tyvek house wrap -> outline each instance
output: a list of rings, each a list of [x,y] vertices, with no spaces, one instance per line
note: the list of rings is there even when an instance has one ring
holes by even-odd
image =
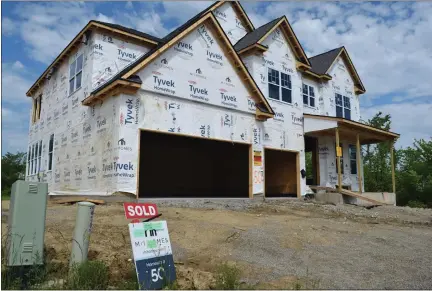
[[[119,156],[123,163],[138,164],[138,129],[144,129],[172,133],[237,142],[243,142],[252,144],[253,152],[259,152],[263,158],[263,162],[253,166],[253,194],[262,193],[264,188],[263,179],[264,163],[263,146],[265,135],[265,127],[268,122],[270,127],[271,120],[264,122],[257,121],[255,117],[255,106],[247,91],[212,32],[204,24],[174,45],[137,73],[143,82],[140,91],[133,96],[127,95],[120,95],[120,135],[132,150],[121,150]],[[275,131],[267,130],[268,147],[280,149],[297,149],[301,151],[303,147],[302,132],[302,120],[296,112],[294,119],[291,111],[287,110],[286,120],[274,122]],[[127,175],[121,176],[123,182],[119,186],[121,190],[135,193],[137,170],[135,166]],[[145,164],[145,159],[139,167],[152,166]],[[289,124],[289,129],[282,130]],[[130,116],[127,123],[126,116]]]
[[[340,94],[349,98],[351,106],[351,119],[358,122],[360,119],[359,96],[354,94],[354,83],[352,78],[348,71],[345,61],[340,56],[330,69],[329,73],[332,77],[331,81],[322,84],[320,90],[321,95],[319,101],[322,115],[336,116],[335,93]],[[335,137],[319,137],[319,151],[318,151],[320,167],[320,185],[325,186],[334,187],[337,183],[337,171],[335,147]],[[359,187],[357,174],[351,174],[350,157],[349,146],[350,142],[340,139],[343,149],[343,166],[342,185],[351,185],[352,191],[358,191]],[[364,184],[361,186],[364,191]],[[321,124],[325,123],[320,121]]]
[[[230,41],[233,45],[244,36],[246,35],[248,31],[244,26],[241,20],[239,19],[230,2],[227,2],[220,7],[214,10],[214,14],[228,37]]]
[[[111,98],[98,103],[90,107],[84,106],[80,103],[92,90],[100,80],[105,81],[111,76],[130,62],[121,52],[125,52],[130,56],[138,56],[149,50],[117,38],[94,32],[90,39],[88,45],[81,44],[73,54],[70,60],[63,62],[60,66],[38,91],[35,96],[43,95],[43,102],[40,120],[34,123],[30,122],[29,139],[29,146],[42,140],[42,150],[39,175],[30,175],[25,178],[30,181],[48,182],[50,194],[83,194],[106,195],[118,191],[117,178],[113,172],[118,166],[113,166],[119,155],[118,119],[119,111],[117,99]],[[83,54],[82,86],[75,92],[69,95],[69,65],[73,62],[73,58]],[[54,134],[52,171],[48,169],[48,157],[50,135]],[[111,62],[106,60],[114,61],[115,67]]]

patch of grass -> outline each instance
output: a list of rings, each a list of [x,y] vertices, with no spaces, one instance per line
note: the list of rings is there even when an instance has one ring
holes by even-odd
[[[427,208],[427,205],[424,203],[420,201],[416,200],[411,200],[407,203],[407,207],[408,206],[412,208]]]
[[[67,281],[67,289],[80,290],[105,290],[108,288],[109,276],[109,270],[105,263],[101,261],[87,261],[83,263],[72,267],[69,277]]]
[[[224,264],[219,265],[216,270],[216,282],[214,288],[220,290],[236,290],[240,289],[241,284],[240,281],[241,270],[234,265],[230,265],[226,263],[222,263]]]

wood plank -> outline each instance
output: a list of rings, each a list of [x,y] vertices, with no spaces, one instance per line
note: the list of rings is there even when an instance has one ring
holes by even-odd
[[[362,193],[362,181],[361,162],[361,154],[360,139],[359,134],[357,134],[356,139],[356,148],[357,172],[358,177],[359,193]]]
[[[338,190],[340,191],[342,188],[342,183],[341,168],[340,157],[341,156],[337,155],[337,159],[338,183]],[[339,134],[339,130],[337,127],[335,131],[336,133],[336,151],[337,153],[337,149],[340,145]]]
[[[395,176],[395,171],[394,154],[394,142],[392,142],[390,143],[390,147],[391,165],[392,183],[392,192],[396,194]]]
[[[73,204],[79,202],[91,202],[98,205],[102,204],[106,204],[104,200],[93,199],[89,198],[83,198],[75,197],[73,198],[63,198],[56,200],[58,199],[53,200],[54,203],[59,204]]]
[[[374,199],[363,196],[361,194],[355,193],[355,192],[344,189],[343,189],[339,191],[341,194],[350,196],[363,200],[373,203],[374,203],[377,205],[392,205],[394,204],[382,202]]]

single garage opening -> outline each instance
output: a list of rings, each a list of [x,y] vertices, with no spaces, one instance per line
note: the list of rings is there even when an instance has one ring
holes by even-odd
[[[139,198],[249,198],[249,166],[250,160],[249,145],[229,142],[224,142],[201,138],[195,138],[178,135],[153,132],[149,131],[141,131],[140,144],[139,187]]]
[[[297,185],[298,181],[297,164],[297,153],[286,151],[267,149],[264,150],[265,176],[265,197],[297,197]]]

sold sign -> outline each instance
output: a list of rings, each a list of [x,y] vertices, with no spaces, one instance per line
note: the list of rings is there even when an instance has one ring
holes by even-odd
[[[124,205],[125,215],[127,219],[144,219],[153,217],[159,214],[158,213],[158,212],[156,204],[148,203],[124,203]]]

